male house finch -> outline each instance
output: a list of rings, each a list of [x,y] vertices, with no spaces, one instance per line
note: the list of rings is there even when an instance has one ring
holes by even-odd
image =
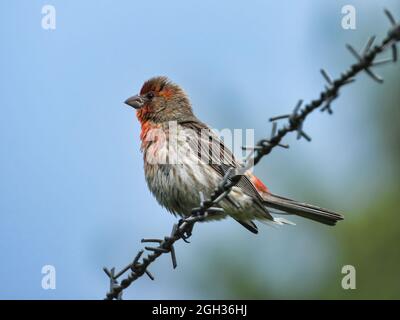
[[[232,153],[209,127],[197,119],[192,110],[191,104],[187,96],[179,86],[171,82],[165,77],[155,77],[145,82],[141,89],[140,94],[127,99],[125,103],[137,110],[137,117],[141,125],[141,148],[144,158],[145,177],[149,188],[159,203],[172,213],[184,217],[191,215],[192,208],[198,207],[200,200],[199,192],[203,193],[205,197],[209,196],[221,181],[227,169],[231,167],[239,169],[242,164],[235,159]],[[253,220],[276,224],[292,224],[289,220],[272,216],[271,212],[276,210],[281,214],[293,214],[328,225],[335,225],[338,220],[342,220],[343,216],[332,211],[272,194],[266,186],[252,172],[246,171],[227,196],[217,204],[223,209],[222,213],[210,215],[207,219],[221,219],[229,216],[233,218],[253,233],[259,232]]]

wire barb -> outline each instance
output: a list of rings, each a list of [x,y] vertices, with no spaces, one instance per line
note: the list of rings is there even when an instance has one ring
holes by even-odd
[[[391,24],[393,28],[388,32],[388,37],[392,39],[392,46],[391,44],[392,52],[392,56],[393,62],[397,62],[398,56],[397,50],[396,41],[400,41],[400,23],[398,24],[395,19],[391,12],[387,9],[384,9],[384,11]]]
[[[360,55],[350,44],[346,44],[346,48],[352,53],[355,58],[359,60],[360,63],[363,63],[365,58],[365,55]],[[378,75],[371,71],[369,67],[364,67],[364,71],[374,80],[379,83],[383,83],[384,80]]]
[[[374,36],[371,36],[368,40],[363,50],[362,51],[362,56],[363,56],[367,55],[371,48],[376,38],[375,34]]]
[[[118,286],[118,281],[116,280],[115,273],[115,269],[114,267],[110,270],[104,267],[103,269],[109,278],[110,284],[109,283],[110,288],[110,292],[113,292]],[[116,293],[115,299],[120,300],[122,300],[122,291],[117,294]]]

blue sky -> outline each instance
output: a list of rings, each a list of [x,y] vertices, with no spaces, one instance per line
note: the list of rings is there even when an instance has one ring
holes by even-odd
[[[137,93],[145,80],[156,75],[166,75],[179,84],[189,93],[197,116],[215,128],[254,128],[258,138],[269,132],[268,118],[292,109],[299,98],[308,99],[316,97],[323,83],[318,69],[323,65],[335,75],[353,61],[342,45],[348,41],[360,47],[369,33],[383,34],[388,25],[380,11],[385,6],[394,8],[396,1],[339,1],[327,3],[320,1],[183,1],[12,1],[0,2],[0,108],[0,173],[0,258],[0,298],[74,299],[102,299],[107,288],[107,280],[102,271],[103,266],[123,267],[140,247],[140,238],[167,235],[175,219],[157,204],[147,189],[143,176],[139,137],[140,128],[133,111],[122,104],[127,97]],[[127,298],[206,298],[212,295],[186,283],[193,277],[191,271],[201,267],[200,252],[218,243],[220,250],[230,250],[226,242],[234,238],[244,251],[253,245],[274,243],[265,247],[265,256],[256,261],[269,262],[270,272],[264,276],[278,291],[289,287],[296,274],[287,259],[304,271],[304,279],[297,284],[298,290],[304,290],[317,275],[312,273],[314,265],[328,265],[331,257],[320,249],[326,244],[335,245],[331,230],[326,235],[319,229],[306,223],[289,230],[271,230],[263,226],[259,238],[251,236],[232,222],[225,221],[199,227],[191,245],[179,244],[179,268],[172,272],[168,258],[162,259],[151,268],[157,277],[155,283],[143,278],[125,294]],[[289,151],[278,151],[265,160],[256,172],[277,192],[299,198],[308,190],[296,191],[305,180],[318,185],[326,206],[332,205],[329,199],[331,195],[344,197],[343,209],[350,205],[349,195],[340,187],[350,172],[360,186],[367,177],[363,171],[350,163],[349,159],[361,159],[369,151],[358,130],[354,130],[354,145],[342,146],[350,127],[363,129],[357,109],[345,107],[355,103],[362,104],[365,97],[359,92],[373,86],[364,76],[354,91],[346,91],[336,105],[339,109],[333,118],[317,113],[307,124],[307,131],[316,139],[310,144],[289,139],[293,146]],[[358,11],[357,31],[344,31],[340,25],[342,5],[353,3]],[[57,274],[57,290],[41,289],[41,267],[47,264],[55,265]],[[51,3],[56,9],[56,29],[51,31],[41,29],[41,7]],[[283,267],[287,273],[284,284],[275,281]],[[367,186],[359,192],[367,198],[375,191]],[[309,254],[299,254],[296,246],[308,246]],[[333,169],[319,164],[330,162],[334,156],[336,165]],[[281,257],[280,250],[286,250],[291,258]],[[369,167],[380,159],[370,159]],[[295,238],[298,244],[287,247]],[[347,150],[338,154],[338,148]]]

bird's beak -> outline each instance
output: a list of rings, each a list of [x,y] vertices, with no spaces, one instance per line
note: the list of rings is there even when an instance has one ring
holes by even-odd
[[[127,99],[124,103],[136,109],[140,109],[143,105],[144,104],[144,100],[140,95],[136,95]]]

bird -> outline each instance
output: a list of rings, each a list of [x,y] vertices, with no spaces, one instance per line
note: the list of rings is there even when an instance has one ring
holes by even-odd
[[[145,179],[149,189],[160,205],[167,209],[170,213],[183,219],[191,216],[193,208],[198,207],[202,197],[209,197],[224,177],[228,170],[238,170],[243,167],[242,161],[236,159],[231,151],[211,128],[196,117],[188,96],[182,88],[164,76],[158,76],[145,81],[141,88],[140,93],[125,100],[125,104],[136,109],[136,115],[141,127],[140,138],[141,142],[140,149],[143,154]],[[257,234],[258,230],[256,221],[271,225],[289,225],[294,223],[278,215],[295,215],[327,225],[334,226],[338,221],[343,220],[343,215],[333,211],[273,194],[267,186],[249,170],[246,170],[235,183],[226,197],[216,204],[220,211],[206,217],[206,221],[220,220],[229,217],[234,219],[251,232]]]

